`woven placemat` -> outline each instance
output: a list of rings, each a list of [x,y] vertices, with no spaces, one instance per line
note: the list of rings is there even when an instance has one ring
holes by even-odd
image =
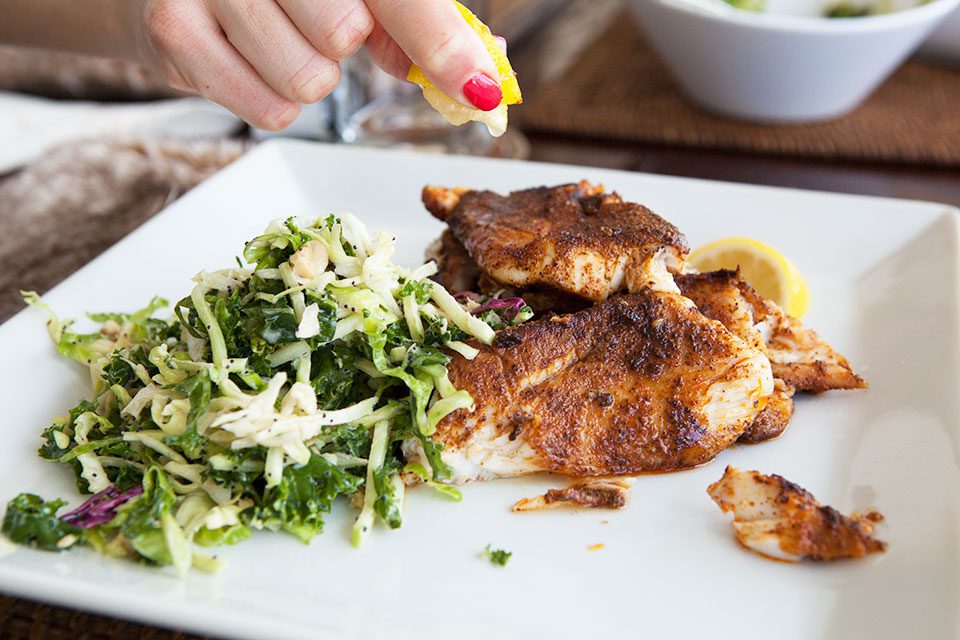
[[[523,106],[520,116],[525,129],[558,133],[709,149],[735,150],[775,155],[800,156],[878,162],[960,166],[960,72],[917,62],[906,63],[857,110],[845,117],[827,123],[804,125],[762,125],[743,123],[707,113],[685,101],[630,16],[624,12],[594,43],[588,46],[569,70],[546,85]]]
[[[0,597],[0,638],[6,640],[209,640],[205,637],[196,636],[180,632],[149,627],[96,615],[10,597]]]

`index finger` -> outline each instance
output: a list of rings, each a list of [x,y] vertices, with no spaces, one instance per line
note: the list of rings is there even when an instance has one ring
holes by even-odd
[[[499,103],[502,95],[499,85],[499,73],[482,40],[465,20],[451,0],[367,0],[367,5],[376,20],[415,64],[421,67],[426,75],[442,92],[466,105],[483,110],[495,108]]]

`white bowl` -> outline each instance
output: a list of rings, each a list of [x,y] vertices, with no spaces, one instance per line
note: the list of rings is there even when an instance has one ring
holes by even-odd
[[[860,18],[832,19],[818,17],[829,0],[799,0],[772,2],[767,12],[756,13],[734,9],[719,0],[626,0],[647,37],[683,90],[696,102],[713,111],[738,118],[769,122],[809,122],[836,118],[857,106],[891,73],[958,4],[960,0],[938,0],[893,13]]]
[[[924,56],[940,61],[947,62],[960,66],[960,7],[949,15],[923,45],[920,51]]]

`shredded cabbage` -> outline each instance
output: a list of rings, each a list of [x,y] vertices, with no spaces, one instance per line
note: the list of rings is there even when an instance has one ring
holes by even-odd
[[[62,354],[89,367],[94,395],[45,430],[40,456],[72,466],[80,489],[100,496],[83,509],[90,527],[71,532],[68,547],[80,541],[110,555],[131,555],[184,572],[193,567],[212,571],[220,561],[194,550],[194,545],[233,544],[247,538],[255,528],[286,531],[306,541],[319,532],[335,498],[363,491],[362,505],[353,530],[353,543],[358,546],[377,522],[393,529],[401,525],[404,496],[400,442],[414,437],[426,443],[441,421],[452,412],[474,410],[472,396],[452,383],[445,367],[453,357],[474,358],[479,349],[465,341],[492,342],[491,316],[475,314],[429,277],[437,271],[432,262],[410,270],[394,263],[395,236],[383,231],[370,235],[358,218],[346,213],[336,216],[276,219],[242,251],[249,266],[199,273],[192,291],[174,305],[174,317],[165,320],[152,317],[167,302],[157,297],[136,313],[90,314],[101,326],[97,332],[77,333],[33,293],[23,292],[25,301],[47,312],[49,333]],[[459,497],[455,489],[436,483],[440,473],[415,465],[416,475],[447,495]],[[488,303],[489,314],[504,308],[515,315],[522,300]]]

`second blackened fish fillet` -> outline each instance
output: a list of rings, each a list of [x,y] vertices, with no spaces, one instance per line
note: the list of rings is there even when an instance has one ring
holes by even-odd
[[[676,290],[670,273],[681,270],[687,250],[686,240],[677,228],[642,205],[625,201],[615,193],[604,193],[603,188],[583,181],[576,184],[534,188],[503,195],[488,191],[426,187],[423,192],[423,201],[432,214],[448,223],[449,229],[486,276],[505,287],[543,287],[598,302],[619,291],[637,291],[643,288],[670,291]]]

